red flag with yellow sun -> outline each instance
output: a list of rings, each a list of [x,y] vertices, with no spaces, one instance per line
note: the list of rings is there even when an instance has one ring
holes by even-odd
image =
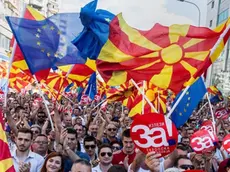
[[[138,91],[132,83],[133,82],[129,81],[119,86],[119,88],[112,88],[107,91],[107,98],[108,102],[121,101],[123,105],[129,108],[131,108],[132,105],[136,95],[137,95]],[[140,85],[140,84],[141,83],[137,84]]]
[[[4,130],[4,126],[3,113],[1,108],[0,111],[0,145],[1,149],[0,156],[0,171],[3,172],[15,172],[14,166],[13,163],[12,157],[10,153],[9,146],[7,141],[7,137],[5,132]]]
[[[148,98],[155,108],[159,110],[159,112],[163,114],[166,113],[166,107],[167,97],[168,93],[167,90],[163,90],[156,87],[151,83],[147,83],[144,87],[146,97]],[[132,117],[138,114],[140,114],[142,113],[142,109],[143,97],[141,93],[138,93],[135,98],[132,104],[130,109],[129,116]],[[144,113],[148,113],[155,112],[145,100],[144,103]],[[143,89],[143,85],[140,89],[142,90]]]
[[[146,31],[138,30],[129,26],[123,18],[121,14],[118,14],[110,23],[110,33],[107,41],[102,48],[97,60],[97,68],[100,74],[106,83],[111,86],[120,85],[132,79],[133,79],[137,82],[144,80],[151,82],[156,86],[163,89],[170,89],[176,93],[178,93],[182,88],[192,84],[193,81],[198,77],[218,58],[226,43],[230,35],[229,27],[230,19],[213,30],[203,27],[197,27],[190,25],[177,25],[175,24],[168,27],[156,23],[150,30]]]

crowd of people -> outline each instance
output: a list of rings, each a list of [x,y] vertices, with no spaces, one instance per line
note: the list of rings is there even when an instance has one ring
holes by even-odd
[[[182,127],[178,129],[179,134],[177,147],[172,153],[164,157],[155,152],[151,152],[146,155],[136,148],[130,134],[130,126],[132,123],[132,119],[128,117],[129,110],[122,106],[120,102],[115,102],[107,104],[106,109],[101,109],[94,101],[87,104],[78,103],[75,96],[69,97],[70,101],[64,98],[58,104],[56,101],[48,100],[48,106],[53,124],[53,128],[43,101],[37,104],[33,102],[39,97],[38,93],[22,95],[10,92],[7,98],[7,106],[2,108],[5,118],[5,130],[7,134],[8,143],[16,172],[116,172],[177,172],[195,169],[210,172],[230,172],[230,156],[223,148],[222,143],[223,137],[230,132],[230,124],[228,119],[216,121],[218,142],[215,146],[215,150],[202,154],[198,154],[194,152],[190,145],[190,138],[193,133],[200,128],[203,121],[211,118],[208,107],[204,108],[197,114],[201,106],[195,110],[191,117]],[[218,106],[223,106],[219,103]]]

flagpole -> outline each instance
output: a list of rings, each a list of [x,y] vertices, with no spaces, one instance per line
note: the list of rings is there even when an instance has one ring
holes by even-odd
[[[157,91],[158,93],[158,112],[160,112],[160,101],[159,90]]]
[[[201,111],[208,103],[207,101],[199,110],[196,114],[195,116],[197,116]]]
[[[50,120],[52,131],[54,131],[54,127],[53,123],[49,109],[45,100],[45,98],[41,90],[40,84],[39,84],[37,79],[35,75],[33,75],[33,77],[35,80],[36,85],[38,85],[39,92],[43,100],[45,107],[47,111],[49,120]]]
[[[157,113],[158,113],[158,112],[151,102],[150,101],[146,96],[145,93],[143,96],[144,98],[148,103],[153,110]],[[138,86],[136,82],[132,79],[131,80],[131,81],[140,93],[142,93],[142,91]]]
[[[6,76],[7,79],[5,87],[4,100],[4,107],[6,107],[7,103],[7,97],[9,84],[10,70],[12,66],[13,61],[16,49],[17,43],[15,39],[14,42],[12,51],[9,64],[8,68],[7,77]]]
[[[45,84],[42,84],[48,91],[54,99],[55,98],[56,98],[48,88]],[[59,105],[58,101],[55,102]],[[56,90],[55,89],[55,91],[56,91]]]
[[[106,101],[106,99],[105,99],[98,104],[91,110],[94,110],[95,109]]]
[[[208,93],[206,93],[206,95],[210,109],[212,117],[212,122],[214,130],[214,134],[216,134],[216,128],[215,124],[216,124],[214,116],[214,111],[213,113],[212,105],[209,98]]]
[[[182,93],[174,105],[170,111],[167,115],[168,119],[169,118],[179,103],[187,91],[190,87],[191,86],[187,86]]]
[[[72,103],[74,104],[74,102],[65,95],[62,93],[60,93],[60,94]],[[44,85],[48,91],[52,94],[53,93],[50,91],[48,86],[44,84]],[[55,92],[59,92],[57,90],[53,89]],[[53,97],[57,99],[58,95],[57,97],[55,97],[52,95]],[[57,101],[56,100],[56,102],[57,102]]]
[[[143,85],[142,94],[142,114],[144,114],[145,100],[144,96],[145,94],[145,81],[143,81]]]

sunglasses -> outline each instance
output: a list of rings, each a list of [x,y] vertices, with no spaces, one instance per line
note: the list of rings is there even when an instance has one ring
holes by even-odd
[[[224,133],[219,133],[219,135],[224,135]]]
[[[85,145],[85,149],[90,149],[88,148],[94,149],[97,147],[94,145]]]
[[[118,129],[113,128],[109,128],[108,131],[116,131]]]
[[[39,118],[46,118],[46,116],[36,116]]]
[[[40,144],[48,144],[48,142],[44,141],[35,141],[35,143]]]
[[[39,134],[41,132],[37,131],[31,131],[35,134]]]
[[[181,165],[180,168],[186,170],[191,169],[192,171],[195,167],[192,165]]]
[[[110,152],[103,152],[100,154],[103,158],[106,154],[110,157],[112,156],[112,153]]]
[[[113,146],[112,149],[115,150],[120,150],[120,147]]]

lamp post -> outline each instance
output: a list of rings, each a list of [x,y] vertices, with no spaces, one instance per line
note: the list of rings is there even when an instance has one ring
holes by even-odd
[[[179,0],[177,1],[184,2],[194,5],[198,10],[199,14],[198,26],[200,26],[201,14],[200,7],[199,9],[198,5],[192,2],[185,0]]]

